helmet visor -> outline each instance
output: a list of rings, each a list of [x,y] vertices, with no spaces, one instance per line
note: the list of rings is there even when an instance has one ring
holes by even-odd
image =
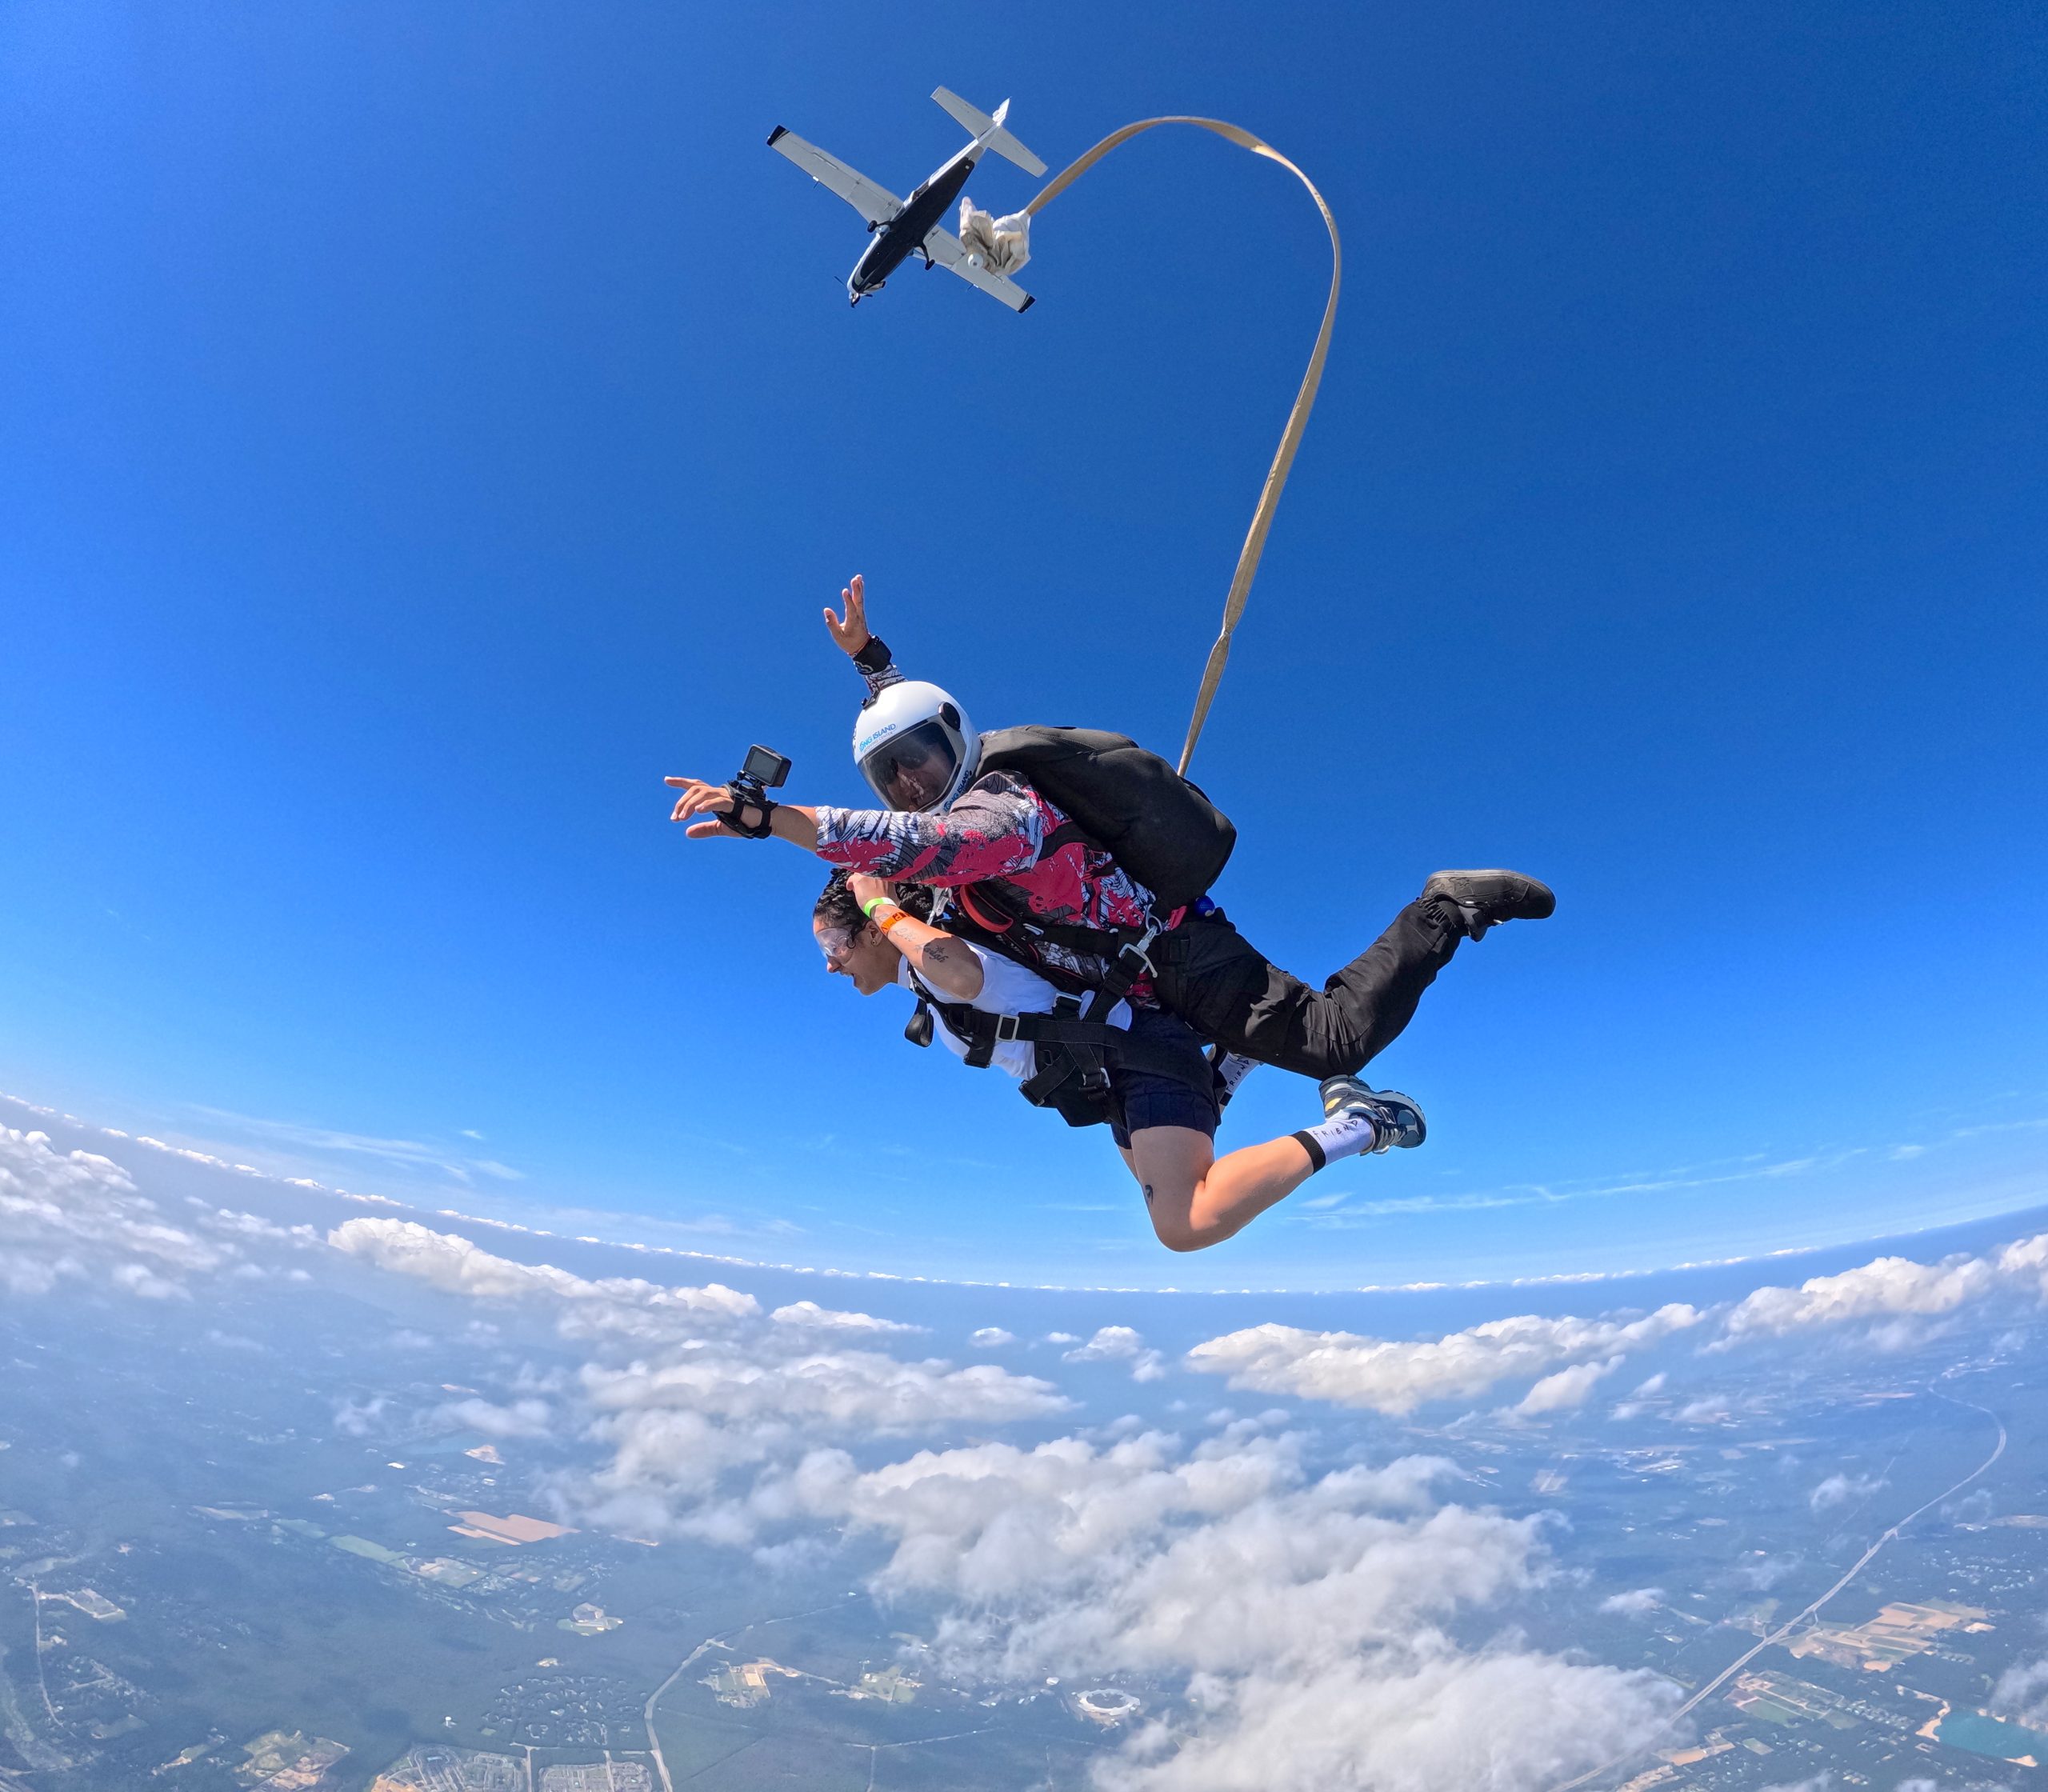
[[[938,802],[950,786],[959,762],[958,737],[942,722],[934,718],[879,743],[862,762],[861,769],[868,782],[890,809],[906,811],[922,811]]]

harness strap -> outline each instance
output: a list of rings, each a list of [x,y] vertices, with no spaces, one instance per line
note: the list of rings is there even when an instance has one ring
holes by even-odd
[[[996,907],[999,918],[984,914],[974,895],[978,886],[970,884],[956,886],[954,893],[965,914],[976,926],[989,934],[999,935],[1008,933],[1016,924],[1015,917],[1002,915],[1001,906],[991,902],[991,906]]]
[[[1070,1002],[1066,1012],[994,1014],[968,1006],[927,998],[939,1019],[969,1046],[965,1061],[973,1068],[989,1067],[996,1045],[1013,1041],[1061,1048],[1062,1055],[1170,1078],[1197,1087],[1206,1086],[1210,1073],[1206,1062],[1150,1041],[1132,1038],[1127,1030],[1076,1015]],[[1058,1065],[1060,1081],[1069,1073],[1068,1067]],[[1049,1073],[1042,1070],[1030,1081],[1037,1082]]]
[[[1126,1030],[1051,1014],[1001,1017],[1002,1021],[1015,1024],[1013,1037],[1034,1043],[1086,1050],[1098,1053],[1114,1066],[1170,1078],[1196,1087],[1206,1087],[1212,1076],[1205,1061],[1146,1040],[1132,1038]]]
[[[1048,968],[1023,953],[1019,938],[1042,942],[1082,954],[1109,960],[1112,979],[1118,975],[1109,1006],[1122,998],[1136,980],[1152,970],[1147,954],[1153,942],[1189,910],[1176,910],[1162,922],[1154,918],[1144,927],[1094,927],[1068,922],[1047,922],[1018,910],[999,882],[990,881],[952,887],[958,905],[955,930],[1046,976]],[[1089,988],[1110,988],[1108,982]],[[1127,958],[1134,948],[1136,959]]]

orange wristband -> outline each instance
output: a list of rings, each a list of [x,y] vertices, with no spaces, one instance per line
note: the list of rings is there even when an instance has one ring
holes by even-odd
[[[914,918],[899,906],[896,906],[893,912],[878,920],[874,923],[885,937],[894,926]]]

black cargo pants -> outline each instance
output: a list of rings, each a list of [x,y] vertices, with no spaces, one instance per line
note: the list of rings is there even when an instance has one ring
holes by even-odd
[[[1420,899],[1408,905],[1367,951],[1330,977],[1320,993],[1270,962],[1238,932],[1220,910],[1188,920],[1153,943],[1150,955],[1156,970],[1154,985],[1161,1005],[1182,1017],[1203,1038],[1255,1060],[1317,1078],[1355,1074],[1397,1037],[1411,1019],[1421,997],[1465,935],[1454,912]]]

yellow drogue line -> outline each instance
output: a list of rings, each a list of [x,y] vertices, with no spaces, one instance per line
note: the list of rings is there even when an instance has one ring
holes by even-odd
[[[1316,203],[1330,235],[1334,259],[1328,296],[1310,361],[1266,480],[1231,581],[1220,631],[1205,666],[1178,769],[1185,775],[1227,662],[1233,634],[1243,614],[1274,513],[1303,434],[1322,376],[1338,300],[1342,269],[1341,242],[1331,210],[1315,186],[1296,165],[1255,134],[1223,121],[1194,116],[1158,117],[1127,125],[1101,140],[1054,177],[1024,208],[1034,216],[1104,157],[1131,138],[1162,125],[1186,125],[1204,129],[1282,166],[1300,180]]]

